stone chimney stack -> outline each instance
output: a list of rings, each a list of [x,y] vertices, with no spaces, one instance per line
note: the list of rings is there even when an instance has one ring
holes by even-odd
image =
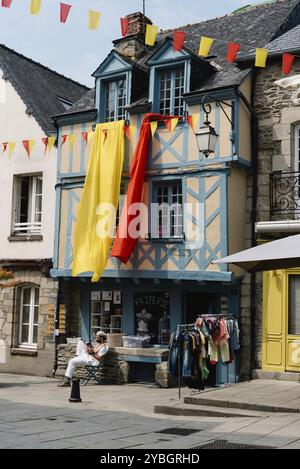
[[[128,30],[126,36],[120,39],[113,41],[116,51],[132,60],[136,60],[140,58],[144,52],[147,47],[145,44],[145,40],[146,28],[147,24],[152,25],[152,21],[141,13],[137,12],[126,16],[129,22],[128,26]]]

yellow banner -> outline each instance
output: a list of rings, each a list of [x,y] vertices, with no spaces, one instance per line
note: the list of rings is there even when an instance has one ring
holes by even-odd
[[[42,3],[42,0],[31,0],[30,9],[30,14],[34,15],[38,15],[40,11]]]
[[[76,276],[85,272],[93,272],[92,281],[97,283],[105,268],[109,254],[109,250],[114,234],[116,219],[116,211],[119,201],[121,179],[124,157],[124,127],[125,121],[117,121],[108,123],[98,124],[95,131],[89,164],[85,182],[78,210],[74,241],[72,275]]]
[[[147,45],[154,46],[158,32],[158,27],[153,25],[149,25],[149,23],[146,28],[146,32],[145,43]]]
[[[266,67],[266,63],[268,54],[268,49],[262,48],[257,48],[256,51],[256,59],[255,66],[258,67],[262,67],[262,68]]]
[[[98,29],[100,23],[101,13],[99,12],[89,10],[88,22],[88,26],[90,30],[94,30]]]
[[[199,51],[199,55],[205,57],[207,57],[210,53],[210,51],[214,42],[214,39],[206,37],[201,37],[200,42]]]

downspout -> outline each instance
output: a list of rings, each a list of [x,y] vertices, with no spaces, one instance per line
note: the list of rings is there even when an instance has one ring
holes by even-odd
[[[257,77],[257,72],[252,70],[251,99],[251,105],[240,90],[236,87],[236,92],[251,114],[251,150],[252,172],[252,199],[251,222],[251,247],[255,246],[256,242],[256,237],[255,226],[257,215],[257,188],[258,166],[258,135],[259,131],[258,124],[258,119],[254,108],[255,106],[255,92]],[[255,337],[256,327],[255,320],[256,306],[255,302],[256,280],[256,274],[252,272],[251,274],[250,287],[250,378],[252,378],[252,372],[255,368]]]

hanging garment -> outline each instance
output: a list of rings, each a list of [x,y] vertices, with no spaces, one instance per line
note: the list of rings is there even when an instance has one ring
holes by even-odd
[[[127,263],[138,241],[137,236],[131,237],[130,234],[130,223],[137,218],[136,209],[133,215],[130,211],[131,207],[141,205],[145,173],[148,160],[149,146],[151,131],[150,122],[155,121],[172,119],[175,116],[164,116],[157,114],[149,114],[144,117],[141,128],[139,139],[133,158],[130,171],[130,180],[123,208],[121,213],[119,225],[117,230],[117,234],[111,251],[110,256],[118,258],[123,263]]]
[[[124,156],[124,120],[110,123],[98,124],[96,127],[87,174],[78,210],[74,242],[72,276],[85,272],[93,272],[92,282],[98,281],[105,268],[111,243],[114,233],[116,218],[116,211],[119,200],[121,178]]]

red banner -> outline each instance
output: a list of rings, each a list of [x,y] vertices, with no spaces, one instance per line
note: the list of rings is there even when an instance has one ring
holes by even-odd
[[[127,18],[120,18],[121,26],[121,32],[123,37],[125,37],[127,35],[129,24],[129,19]]]
[[[72,5],[67,4],[63,3],[60,3],[60,22],[65,23],[68,17],[70,10],[72,6]]]
[[[10,8],[12,3],[12,0],[2,0],[2,7]]]
[[[234,43],[229,43],[228,46],[226,60],[231,63],[235,63],[234,62],[240,49],[240,44]]]
[[[186,34],[185,32],[175,31],[173,37],[173,47],[175,51],[181,51],[181,48],[182,50],[186,38]]]
[[[294,60],[295,60],[295,56],[291,54],[287,53],[283,53],[282,60],[282,73],[285,74],[289,74],[292,68]]]

